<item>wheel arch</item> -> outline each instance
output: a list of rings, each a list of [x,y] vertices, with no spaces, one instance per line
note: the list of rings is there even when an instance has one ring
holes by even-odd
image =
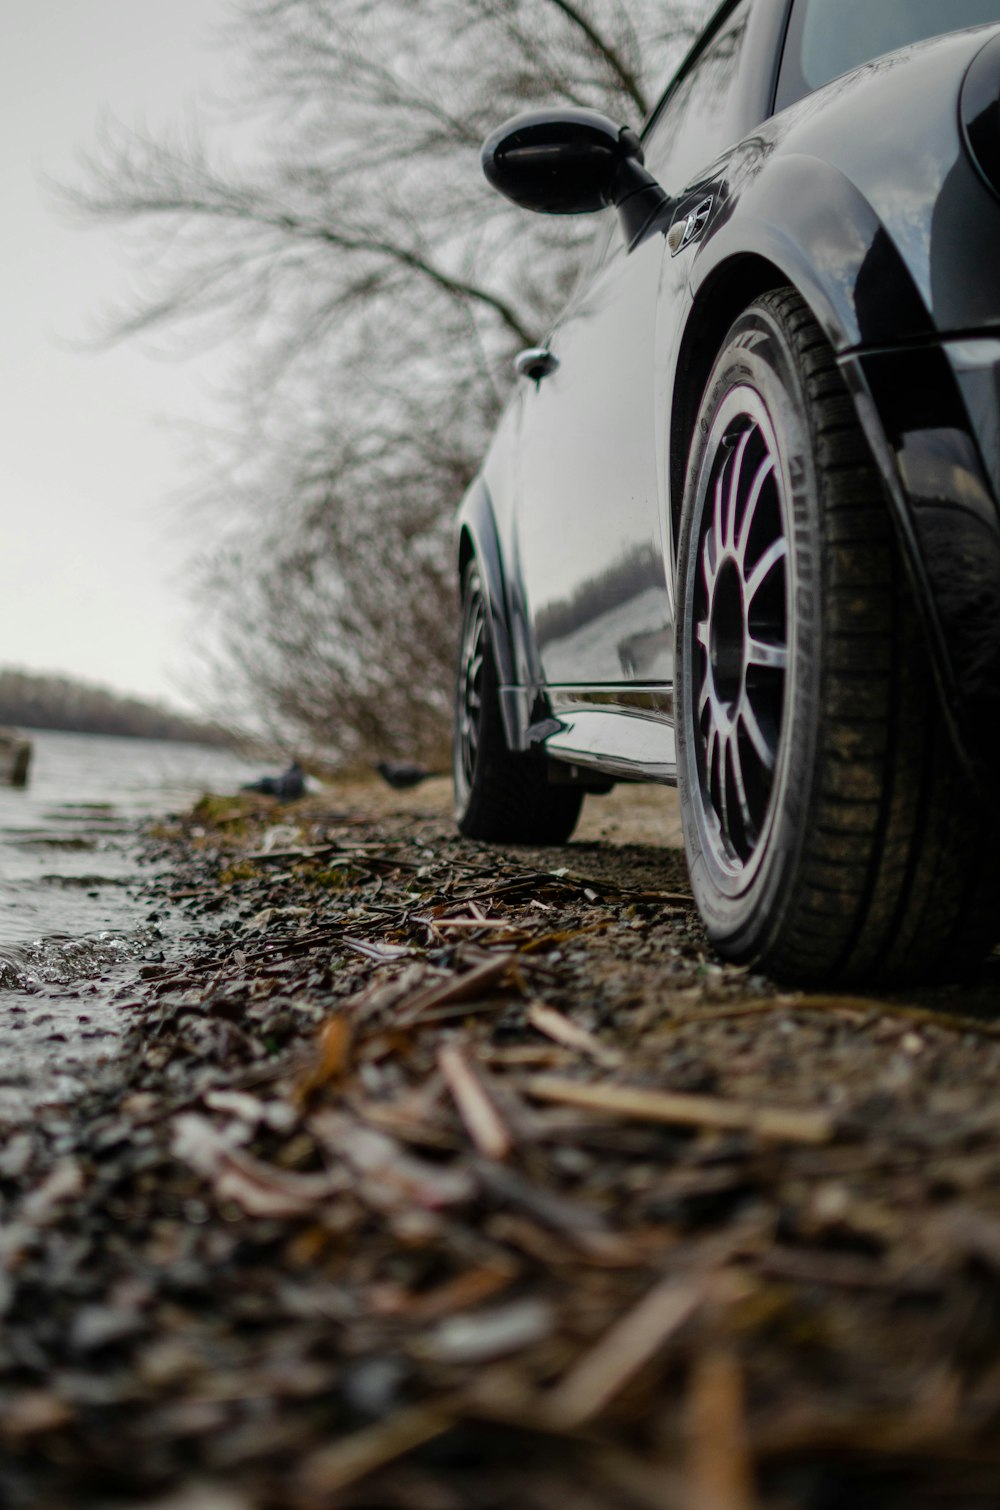
[[[692,305],[687,318],[675,370],[685,381],[675,381],[668,463],[669,493],[674,544],[696,414],[713,364],[735,319],[761,294],[788,285],[804,300],[836,353],[934,337],[933,321],[906,259],[864,193],[839,168],[812,155],[790,150],[772,156],[754,137],[734,160],[731,193],[697,252],[691,270]],[[858,416],[866,427],[871,418],[863,413]],[[884,458],[875,452],[884,475]]]
[[[515,686],[518,681],[507,601],[506,578],[495,513],[487,484],[481,474],[471,484],[460,506],[456,523],[456,562],[459,592],[470,562],[474,560],[477,564],[483,584],[493,655],[501,688]],[[518,748],[520,731],[512,725],[508,699],[504,698],[502,702],[506,737],[511,748]]]
[[[669,491],[672,539],[675,552],[678,539],[685,480],[696,418],[713,365],[735,320],[760,295],[789,281],[787,275],[776,264],[761,256],[752,254],[735,256],[715,269],[699,288],[687,320],[678,354],[676,371],[684,380],[675,382],[670,420],[670,447],[668,459]]]

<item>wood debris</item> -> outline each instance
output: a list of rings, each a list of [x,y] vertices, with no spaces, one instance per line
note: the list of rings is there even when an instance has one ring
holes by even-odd
[[[898,1510],[1000,1504],[1000,1151],[999,966],[988,963],[978,984],[881,999],[792,993],[714,959],[691,906],[681,856],[646,845],[579,844],[563,855],[469,845],[435,814],[360,816],[316,802],[297,808],[293,833],[241,809],[240,822],[183,820],[151,842],[150,904],[175,918],[175,937],[128,987],[132,1035],[83,1100],[6,1130],[0,1165],[0,1503],[22,1510],[41,1505],[169,1504],[283,1510],[491,1506],[498,1510],[775,1510],[838,1503]]]
[[[370,1427],[310,1455],[299,1472],[299,1485],[306,1497],[313,1502],[336,1494],[390,1462],[449,1431],[454,1424],[453,1419],[439,1408],[417,1406],[400,1412],[385,1422]]]
[[[707,1346],[697,1357],[692,1368],[687,1405],[689,1503],[693,1510],[756,1510],[758,1503],[754,1486],[754,1475],[747,1435],[744,1373],[736,1353],[722,1344]]]
[[[558,1043],[584,1054],[605,1067],[616,1068],[623,1062],[621,1053],[609,1048],[592,1034],[561,1013],[541,1002],[532,1002],[527,1011],[527,1019],[533,1027]]]
[[[745,1131],[776,1140],[812,1144],[828,1142],[835,1133],[835,1121],[827,1113],[760,1106],[708,1097],[653,1090],[621,1085],[588,1084],[553,1076],[534,1076],[527,1082],[526,1091],[531,1097],[616,1117],[721,1130]]]
[[[545,1414],[549,1423],[567,1429],[577,1429],[605,1409],[643,1365],[652,1360],[674,1333],[690,1319],[705,1297],[704,1281],[672,1278],[660,1283],[619,1320],[591,1351],[578,1362],[545,1401]]]
[[[511,1133],[502,1120],[479,1075],[456,1044],[444,1044],[438,1050],[438,1065],[472,1140],[483,1155],[492,1159],[503,1160],[510,1154],[513,1144]]]

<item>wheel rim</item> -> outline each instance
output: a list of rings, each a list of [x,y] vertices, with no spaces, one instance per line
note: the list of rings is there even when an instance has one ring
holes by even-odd
[[[689,602],[691,703],[699,825],[715,868],[731,881],[746,885],[760,858],[772,819],[781,769],[790,664],[788,525],[776,442],[762,400],[751,390],[734,390],[723,404],[713,427],[701,475],[702,498],[693,569],[693,593]]]
[[[483,698],[483,676],[487,629],[484,604],[477,580],[473,578],[469,583],[461,635],[456,693],[455,734],[455,778],[459,799],[464,798],[471,789],[480,739]]]

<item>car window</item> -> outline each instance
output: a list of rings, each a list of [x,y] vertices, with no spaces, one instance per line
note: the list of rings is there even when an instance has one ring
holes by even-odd
[[[669,193],[676,194],[699,176],[740,134],[735,116],[733,83],[737,72],[750,9],[750,0],[741,0],[694,62],[668,92],[642,137],[647,167]]]
[[[781,69],[777,100],[780,109],[854,68],[903,46],[951,31],[1000,21],[1000,0],[872,0],[798,0],[793,9]]]

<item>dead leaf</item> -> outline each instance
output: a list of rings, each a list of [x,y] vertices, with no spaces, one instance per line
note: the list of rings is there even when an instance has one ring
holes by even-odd
[[[343,1160],[363,1178],[362,1192],[368,1203],[379,1209],[394,1211],[413,1206],[433,1211],[465,1202],[474,1194],[475,1184],[468,1169],[432,1163],[406,1152],[395,1140],[340,1113],[322,1110],[309,1120],[312,1130],[331,1156]]]
[[[414,1350],[441,1363],[457,1365],[481,1364],[517,1353],[546,1339],[555,1328],[555,1314],[552,1307],[541,1299],[528,1297],[491,1310],[449,1317],[432,1333],[414,1344]]]
[[[22,1391],[6,1401],[0,1419],[0,1436],[8,1438],[24,1438],[43,1435],[67,1425],[73,1418],[73,1413],[69,1405],[58,1396],[47,1390],[39,1389]]]
[[[327,1021],[320,1030],[317,1041],[318,1052],[315,1064],[302,1078],[297,1088],[296,1099],[301,1103],[307,1102],[314,1093],[332,1081],[341,1079],[349,1070],[351,1061],[352,1029],[349,1020],[339,1013]]]
[[[317,1205],[344,1188],[344,1182],[329,1174],[297,1174],[265,1163],[239,1149],[207,1119],[192,1112],[175,1118],[172,1155],[210,1181],[218,1200],[233,1200],[251,1215],[278,1218],[292,1218],[314,1213]]]

